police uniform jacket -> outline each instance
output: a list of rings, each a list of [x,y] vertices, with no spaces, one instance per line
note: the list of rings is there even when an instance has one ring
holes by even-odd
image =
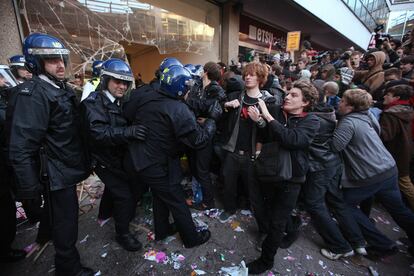
[[[16,196],[20,199],[28,199],[35,198],[42,186],[38,176],[41,167],[39,155],[40,148],[44,146],[47,157],[47,164],[43,164],[48,174],[49,184],[52,191],[63,189],[75,185],[80,181],[86,178],[88,174],[88,168],[83,147],[79,121],[80,117],[76,103],[75,93],[69,88],[62,89],[42,74],[18,86],[10,93],[9,104],[7,112],[7,123],[6,128],[8,139],[8,146],[9,160],[14,170],[17,190]]]
[[[125,151],[128,140],[124,133],[127,126],[127,121],[122,115],[121,105],[118,99],[111,99],[103,92],[99,92],[95,91],[90,94],[89,97],[82,102],[82,111],[86,128],[85,131],[88,135],[88,142],[91,152],[92,159],[97,163],[96,165],[104,166],[115,172],[121,172],[123,167],[122,164]]]

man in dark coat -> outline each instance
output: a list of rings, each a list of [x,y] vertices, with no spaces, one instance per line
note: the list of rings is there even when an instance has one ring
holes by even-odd
[[[45,199],[45,209],[49,216],[55,250],[55,266],[57,275],[94,275],[93,270],[81,266],[79,254],[76,247],[76,243],[78,236],[78,200],[76,190],[76,184],[85,179],[89,174],[89,170],[81,137],[80,117],[74,92],[67,86],[65,79],[66,65],[68,64],[69,52],[57,38],[44,34],[33,33],[25,39],[24,50],[27,66],[34,75],[33,79],[18,86],[10,95],[9,104],[7,112],[7,133],[9,161],[14,170],[16,183],[16,196],[17,200],[34,201],[42,192]]]
[[[182,177],[179,157],[182,152],[184,145],[194,148],[203,148],[215,133],[215,124],[213,120],[207,119],[202,127],[198,125],[193,114],[181,99],[188,93],[191,77],[190,73],[180,65],[171,65],[161,76],[161,85],[159,90],[152,93],[143,93],[134,100],[136,114],[128,113],[128,120],[134,124],[142,124],[148,129],[145,142],[134,142],[129,144],[128,152],[125,163],[129,166],[128,170],[134,173],[139,181],[150,186],[153,197],[153,210],[155,239],[161,240],[172,234],[178,230],[185,247],[190,248],[200,245],[208,241],[211,233],[207,230],[197,231],[185,200],[184,193],[180,184]],[[174,220],[174,225],[169,223],[169,216],[170,212]]]
[[[399,186],[400,190],[407,201],[410,207],[414,212],[414,186],[409,175],[409,169],[412,152],[412,140],[411,127],[413,116],[413,110],[409,102],[409,100],[412,94],[412,88],[407,85],[397,85],[386,90],[386,94],[384,96],[384,109],[381,114],[380,121],[381,130],[380,137],[388,151],[389,151],[395,160],[398,168]]]

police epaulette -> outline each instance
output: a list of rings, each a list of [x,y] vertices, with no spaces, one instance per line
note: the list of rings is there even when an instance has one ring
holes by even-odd
[[[99,92],[93,91],[95,92],[91,92],[85,100],[91,101],[95,101],[97,97]]]

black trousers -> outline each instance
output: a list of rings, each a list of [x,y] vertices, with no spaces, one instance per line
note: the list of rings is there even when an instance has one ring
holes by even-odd
[[[112,214],[114,218],[115,224],[115,230],[118,235],[123,235],[129,233],[129,224],[132,218],[134,211],[135,206],[131,189],[130,184],[124,177],[119,176],[111,171],[107,168],[102,168],[98,166],[95,168],[95,172],[105,185],[105,188],[103,198],[104,205],[108,208],[112,207]]]
[[[191,169],[192,174],[197,180],[201,185],[203,197],[203,203],[208,206],[214,203],[214,190],[211,179],[210,174],[210,163],[212,158],[213,152],[213,148],[211,140],[204,148],[197,150],[189,150],[189,162]]]
[[[268,207],[269,221],[269,226],[270,228],[265,239],[262,244],[262,252],[261,259],[267,264],[272,265],[278,249],[285,232],[288,220],[290,219],[291,213],[296,204],[297,199],[301,188],[301,184],[289,182],[281,182],[273,185],[262,183],[262,185],[267,185],[265,200]]]
[[[249,154],[241,155],[237,153],[232,153],[228,152],[225,157],[223,166],[224,186],[224,210],[230,213],[234,213],[237,209],[237,190],[239,177],[241,180],[246,188],[247,187],[249,199],[252,211],[255,217],[260,233],[267,233],[269,230],[267,215],[267,211],[265,205],[263,193],[261,185],[255,180],[253,162]]]
[[[191,245],[196,243],[199,239],[188,206],[186,205],[184,192],[180,184],[179,171],[179,160],[168,166],[154,165],[138,173],[140,182],[149,185],[153,196],[153,208],[154,230],[156,239],[161,239],[167,236],[171,230],[171,226],[169,222],[169,214],[171,213],[178,231],[182,240],[185,245]]]
[[[16,206],[10,190],[6,187],[0,187],[0,216],[2,219],[2,225],[0,228],[0,254],[5,254],[9,252],[11,248],[11,245],[15,237],[16,231]]]
[[[108,189],[106,187],[106,183],[105,185],[104,192],[103,192],[100,203],[99,207],[98,218],[104,220],[109,218],[113,216],[113,212],[114,204],[112,196]]]
[[[80,258],[76,245],[78,234],[78,199],[76,191],[76,185],[65,189],[50,192],[50,203],[47,199],[45,209],[49,208],[49,203],[51,204],[52,216],[52,227],[53,241],[55,249],[55,259],[56,275],[61,276],[72,276],[77,275],[81,269]]]

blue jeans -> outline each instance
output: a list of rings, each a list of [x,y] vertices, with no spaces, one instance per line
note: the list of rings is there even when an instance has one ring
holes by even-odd
[[[401,194],[398,187],[398,178],[396,173],[392,177],[371,185],[358,188],[350,188],[344,189],[344,196],[345,200],[351,207],[352,214],[359,225],[364,236],[369,245],[381,250],[389,249],[394,246],[394,242],[381,233],[363,212],[357,206],[365,199],[375,196],[376,200],[380,202],[389,213],[400,228],[402,228],[406,233],[411,242],[414,243],[414,213],[411,212],[402,201]]]
[[[358,225],[351,214],[350,209],[344,200],[342,191],[340,188],[340,182],[342,167],[339,165],[324,170],[310,173],[307,176],[307,181],[303,187],[305,196],[306,209],[310,214],[315,228],[324,240],[329,250],[335,253],[345,253],[351,251],[352,248],[365,247],[365,241]],[[332,211],[339,224],[334,222],[329,211]]]

